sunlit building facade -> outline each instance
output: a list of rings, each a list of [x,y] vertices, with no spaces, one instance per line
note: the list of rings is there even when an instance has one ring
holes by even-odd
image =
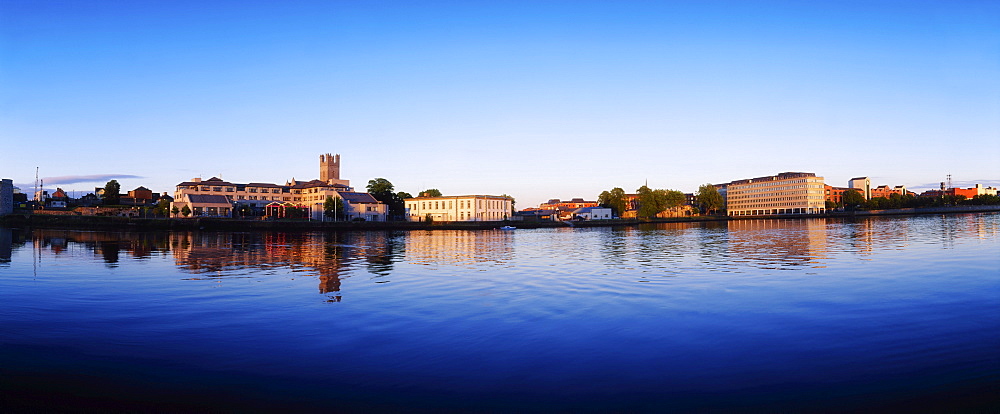
[[[773,176],[769,176],[733,181],[727,185],[726,206],[729,216],[773,215],[778,214],[817,214],[825,212],[824,180],[813,173],[793,172],[786,172]]]
[[[512,213],[513,201],[509,196],[478,195],[465,195],[461,196],[423,197],[404,199],[407,221],[499,221],[509,219]]]
[[[305,210],[308,218],[315,220],[324,220],[324,202],[329,197],[341,201],[345,211],[337,213],[347,220],[361,219],[367,221],[385,221],[387,216],[387,206],[379,202],[368,194],[354,192],[348,181],[340,179],[340,155],[325,154],[320,156],[320,179],[308,181],[296,181],[294,178],[283,185],[268,183],[250,183],[244,184],[228,182],[216,177],[205,180],[198,178],[177,184],[171,209],[173,217],[186,217],[179,211],[186,205],[192,212],[199,211],[203,214],[189,214],[190,218],[208,214],[208,206],[200,205],[195,201],[208,198],[192,198],[188,195],[208,195],[225,197],[232,206],[234,216],[249,212],[254,215],[264,214],[268,211],[284,211],[290,208]],[[221,211],[219,206],[213,206],[215,211]],[[175,206],[179,212],[173,212]]]

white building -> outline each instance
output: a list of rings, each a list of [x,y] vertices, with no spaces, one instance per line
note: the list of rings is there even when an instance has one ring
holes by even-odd
[[[864,197],[867,200],[871,199],[871,180],[867,177],[856,177],[849,180],[848,184],[849,184],[848,188],[854,189],[859,191]]]
[[[612,210],[610,208],[598,207],[587,207],[583,208],[577,209],[572,212],[573,219],[586,220],[608,220],[613,218]]]
[[[464,195],[462,196],[423,197],[404,199],[404,205],[406,210],[405,214],[408,221],[498,221],[510,219],[513,207],[513,199],[506,196],[480,195]]]

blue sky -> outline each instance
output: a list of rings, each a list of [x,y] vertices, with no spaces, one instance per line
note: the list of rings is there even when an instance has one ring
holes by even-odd
[[[219,176],[235,182],[279,182],[317,178],[319,153],[342,154],[342,176],[360,189],[372,178],[383,176],[408,193],[436,187],[446,194],[511,194],[522,209],[552,198],[595,198],[603,190],[620,186],[630,193],[647,181],[651,187],[694,192],[698,186],[790,171],[811,171],[842,187],[851,176],[871,176],[873,183],[928,188],[951,174],[957,185],[1000,185],[1000,1],[687,2],[539,1],[482,2],[22,1],[0,1],[0,176],[31,187],[37,166],[48,187],[85,191],[118,176],[124,190],[143,185],[161,193],[190,178]]]

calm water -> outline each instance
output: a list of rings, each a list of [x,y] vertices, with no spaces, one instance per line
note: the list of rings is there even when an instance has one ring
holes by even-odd
[[[103,407],[183,412],[208,407],[237,411],[374,411],[620,411],[847,410],[909,407],[923,409],[986,409],[1000,402],[1000,214],[981,214],[840,221],[822,219],[664,225],[630,228],[324,233],[126,233],[0,229],[0,385],[9,409]]]

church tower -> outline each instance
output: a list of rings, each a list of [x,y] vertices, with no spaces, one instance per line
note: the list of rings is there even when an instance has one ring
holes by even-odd
[[[328,153],[320,156],[320,180],[328,183],[332,180],[340,181],[340,154],[332,155]]]

